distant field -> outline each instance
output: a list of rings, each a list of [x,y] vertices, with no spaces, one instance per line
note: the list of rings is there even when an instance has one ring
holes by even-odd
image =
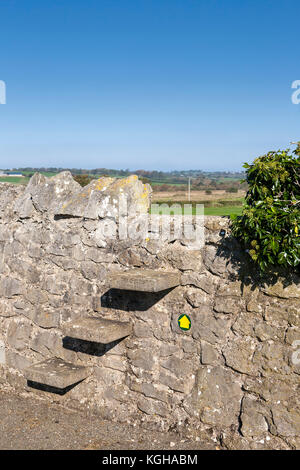
[[[40,173],[44,175],[45,176],[50,177],[55,175],[58,173],[52,172],[45,172],[41,171]],[[22,174],[27,175],[34,173],[33,171],[22,171]]]
[[[240,177],[222,177],[216,180],[219,183],[237,182],[240,182],[242,178]]]
[[[30,178],[29,173],[30,175],[34,172],[26,171],[22,171],[23,177],[16,177],[12,176],[10,177],[4,176],[0,176],[0,182],[6,182],[16,184],[27,184]],[[39,172],[42,174],[47,177],[50,177],[55,175],[58,173],[50,172]]]
[[[220,199],[225,200],[235,200],[240,198],[244,198],[246,193],[244,190],[240,190],[236,193],[229,193],[224,190],[212,190],[211,194],[206,194],[205,190],[194,190],[190,192],[191,197],[191,201],[216,201]],[[158,191],[153,193],[152,198],[154,202],[159,201],[171,201],[175,202],[180,201],[188,201],[188,193],[185,189],[185,191],[179,191],[175,192],[171,191]]]
[[[203,191],[191,191],[191,204],[204,204],[204,211],[205,215],[214,215],[218,216],[233,215],[241,215],[243,207],[244,199],[246,192],[243,190],[239,190],[238,193],[229,193],[224,190],[213,190],[211,194],[206,194],[206,192],[202,190]],[[171,191],[162,192],[162,191],[153,193],[152,198],[152,203],[156,203],[161,204],[165,203],[169,205],[176,204],[189,204],[187,191],[180,191],[175,193]],[[195,213],[195,209],[193,209],[193,213]]]
[[[224,190],[213,190],[211,194],[206,194],[206,192],[202,190],[203,191],[191,191],[191,204],[204,204],[204,211],[205,215],[214,215],[219,216],[238,215],[242,214],[245,191],[239,189],[238,193],[228,193]],[[171,205],[174,204],[189,204],[187,190],[182,191],[159,191],[153,193],[152,203],[165,204]],[[0,178],[0,182],[6,182],[16,184],[27,184],[29,180],[29,176],[21,177],[10,177],[4,176]],[[40,172],[45,176],[50,177],[58,173],[48,172]],[[156,185],[165,184],[165,183],[154,182],[152,184]],[[33,173],[24,171],[23,174],[26,175]],[[179,183],[175,183],[176,187],[181,185]],[[195,212],[195,207],[193,207],[193,215]],[[100,177],[98,175],[94,177]]]
[[[171,186],[182,187],[182,189],[185,189],[187,186],[187,184],[183,183],[175,183],[168,181],[163,181],[157,182],[159,181],[152,181],[152,180],[150,181],[152,186],[156,186],[169,185]]]
[[[7,177],[3,176],[5,177],[0,177],[0,182],[4,182],[16,184],[27,184],[29,180],[29,178],[27,177]]]

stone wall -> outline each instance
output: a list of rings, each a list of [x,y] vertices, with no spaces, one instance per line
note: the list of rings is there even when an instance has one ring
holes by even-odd
[[[116,223],[116,217],[107,210],[107,197],[114,198],[117,190],[129,195],[129,205],[143,212],[149,203],[149,189],[133,177],[117,182],[111,179],[103,179],[81,189],[67,171],[49,180],[36,173],[27,187],[0,184],[0,388],[12,388],[23,394],[34,394],[42,399],[60,402],[66,406],[91,410],[108,419],[141,424],[147,428],[175,429],[182,433],[192,429],[194,436],[208,433],[218,443],[228,448],[300,448],[300,398],[299,389],[300,359],[297,355],[300,337],[300,291],[299,278],[291,273],[261,279],[248,263],[247,256],[231,236],[228,218],[205,217],[205,247],[194,251],[184,239],[153,240],[150,236],[136,241],[105,239],[99,235],[99,228],[105,219]],[[63,395],[50,393],[46,388],[35,389],[28,385],[24,372],[27,366],[54,356],[76,364],[92,366],[93,374]],[[133,334],[120,341],[106,345],[66,338],[61,330],[65,322],[88,315],[133,322]],[[110,271],[127,270],[133,267],[176,272],[182,276],[178,287],[157,293],[133,292],[109,289],[107,279]],[[182,331],[178,326],[178,316],[183,313],[189,314],[193,325],[189,331]]]

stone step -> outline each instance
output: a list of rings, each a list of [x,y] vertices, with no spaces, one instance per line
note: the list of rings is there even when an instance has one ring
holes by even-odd
[[[102,343],[103,344],[107,344],[127,336],[132,332],[132,323],[92,317],[86,317],[64,324],[63,329],[64,335],[83,340]]]
[[[63,389],[80,381],[88,377],[91,373],[91,369],[87,367],[75,365],[67,362],[59,358],[54,357],[35,364],[31,366],[24,371],[25,378],[29,381],[36,382],[56,388]]]
[[[110,273],[108,277],[108,286],[111,288],[134,291],[151,292],[157,292],[175,287],[180,284],[180,274],[178,273],[145,269],[133,269],[129,271],[117,272]]]

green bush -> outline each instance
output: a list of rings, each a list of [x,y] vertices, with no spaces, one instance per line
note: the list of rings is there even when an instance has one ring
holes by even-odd
[[[289,149],[285,151],[271,152],[254,160],[253,165],[245,164],[246,172],[246,180],[249,187],[242,216],[233,218],[233,235],[242,242],[254,262],[264,271],[272,265],[280,265],[300,269],[300,236],[299,232],[300,218],[300,142],[297,149],[291,154]]]
[[[238,193],[238,188],[236,187],[231,187],[225,190],[227,191],[225,192],[230,193]]]
[[[76,175],[72,175],[74,180],[78,183],[83,187],[89,184],[92,180],[92,179],[89,175],[85,174],[80,174]]]

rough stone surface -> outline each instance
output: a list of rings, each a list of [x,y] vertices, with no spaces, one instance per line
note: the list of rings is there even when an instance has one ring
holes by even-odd
[[[259,278],[238,244],[231,236],[229,220],[225,217],[205,217],[205,246],[199,250],[178,235],[170,238],[155,238],[157,231],[138,232],[150,200],[150,191],[136,177],[123,180],[100,179],[83,188],[77,185],[68,172],[48,179],[36,173],[27,187],[0,183],[0,388],[12,390],[52,402],[59,400],[63,406],[92,411],[113,422],[138,424],[147,429],[166,430],[172,428],[182,434],[189,429],[211,433],[217,444],[229,449],[300,449],[299,405],[300,355],[300,315],[299,276],[285,273]],[[53,357],[86,368],[92,368],[93,373],[61,396],[27,386],[25,369]],[[106,345],[100,342],[99,329],[95,328],[87,340],[66,334],[71,324],[81,323],[87,317],[133,325],[129,336],[108,336]],[[118,198],[122,193],[128,195],[129,211],[126,220],[130,229],[136,228],[137,237],[112,237],[120,215]],[[139,285],[130,285],[141,290],[127,290],[129,285],[109,285],[109,273],[116,273],[126,280],[133,270],[138,270]],[[149,284],[139,273],[147,271],[170,275],[161,284],[148,278]],[[179,329],[178,318],[183,312],[191,318],[191,328],[187,331]]]
[[[195,386],[190,398],[184,405],[189,413],[200,418],[203,423],[212,426],[229,428],[237,422],[240,411],[240,405],[243,395],[239,381],[230,370],[218,366],[213,368],[207,367],[199,368]]]
[[[24,192],[22,197],[17,199],[14,208],[21,218],[26,218],[31,216],[35,210],[40,212],[53,211],[56,209],[57,201],[61,202],[70,196],[74,191],[78,191],[80,189],[80,185],[75,181],[69,171],[59,173],[59,174],[49,178],[37,173],[31,178]]]
[[[6,363],[5,350],[5,344],[3,340],[0,340],[0,364],[4,364]]]
[[[150,201],[151,189],[149,185],[145,185],[134,175],[121,179],[117,179],[104,177],[93,181],[88,185],[71,195],[70,198],[58,207],[56,211],[57,215],[66,215],[76,217],[83,217],[89,219],[95,219],[109,217],[119,218],[120,208],[118,207],[117,200],[120,197],[126,197],[126,209],[130,214],[135,213],[139,214],[147,213]]]

